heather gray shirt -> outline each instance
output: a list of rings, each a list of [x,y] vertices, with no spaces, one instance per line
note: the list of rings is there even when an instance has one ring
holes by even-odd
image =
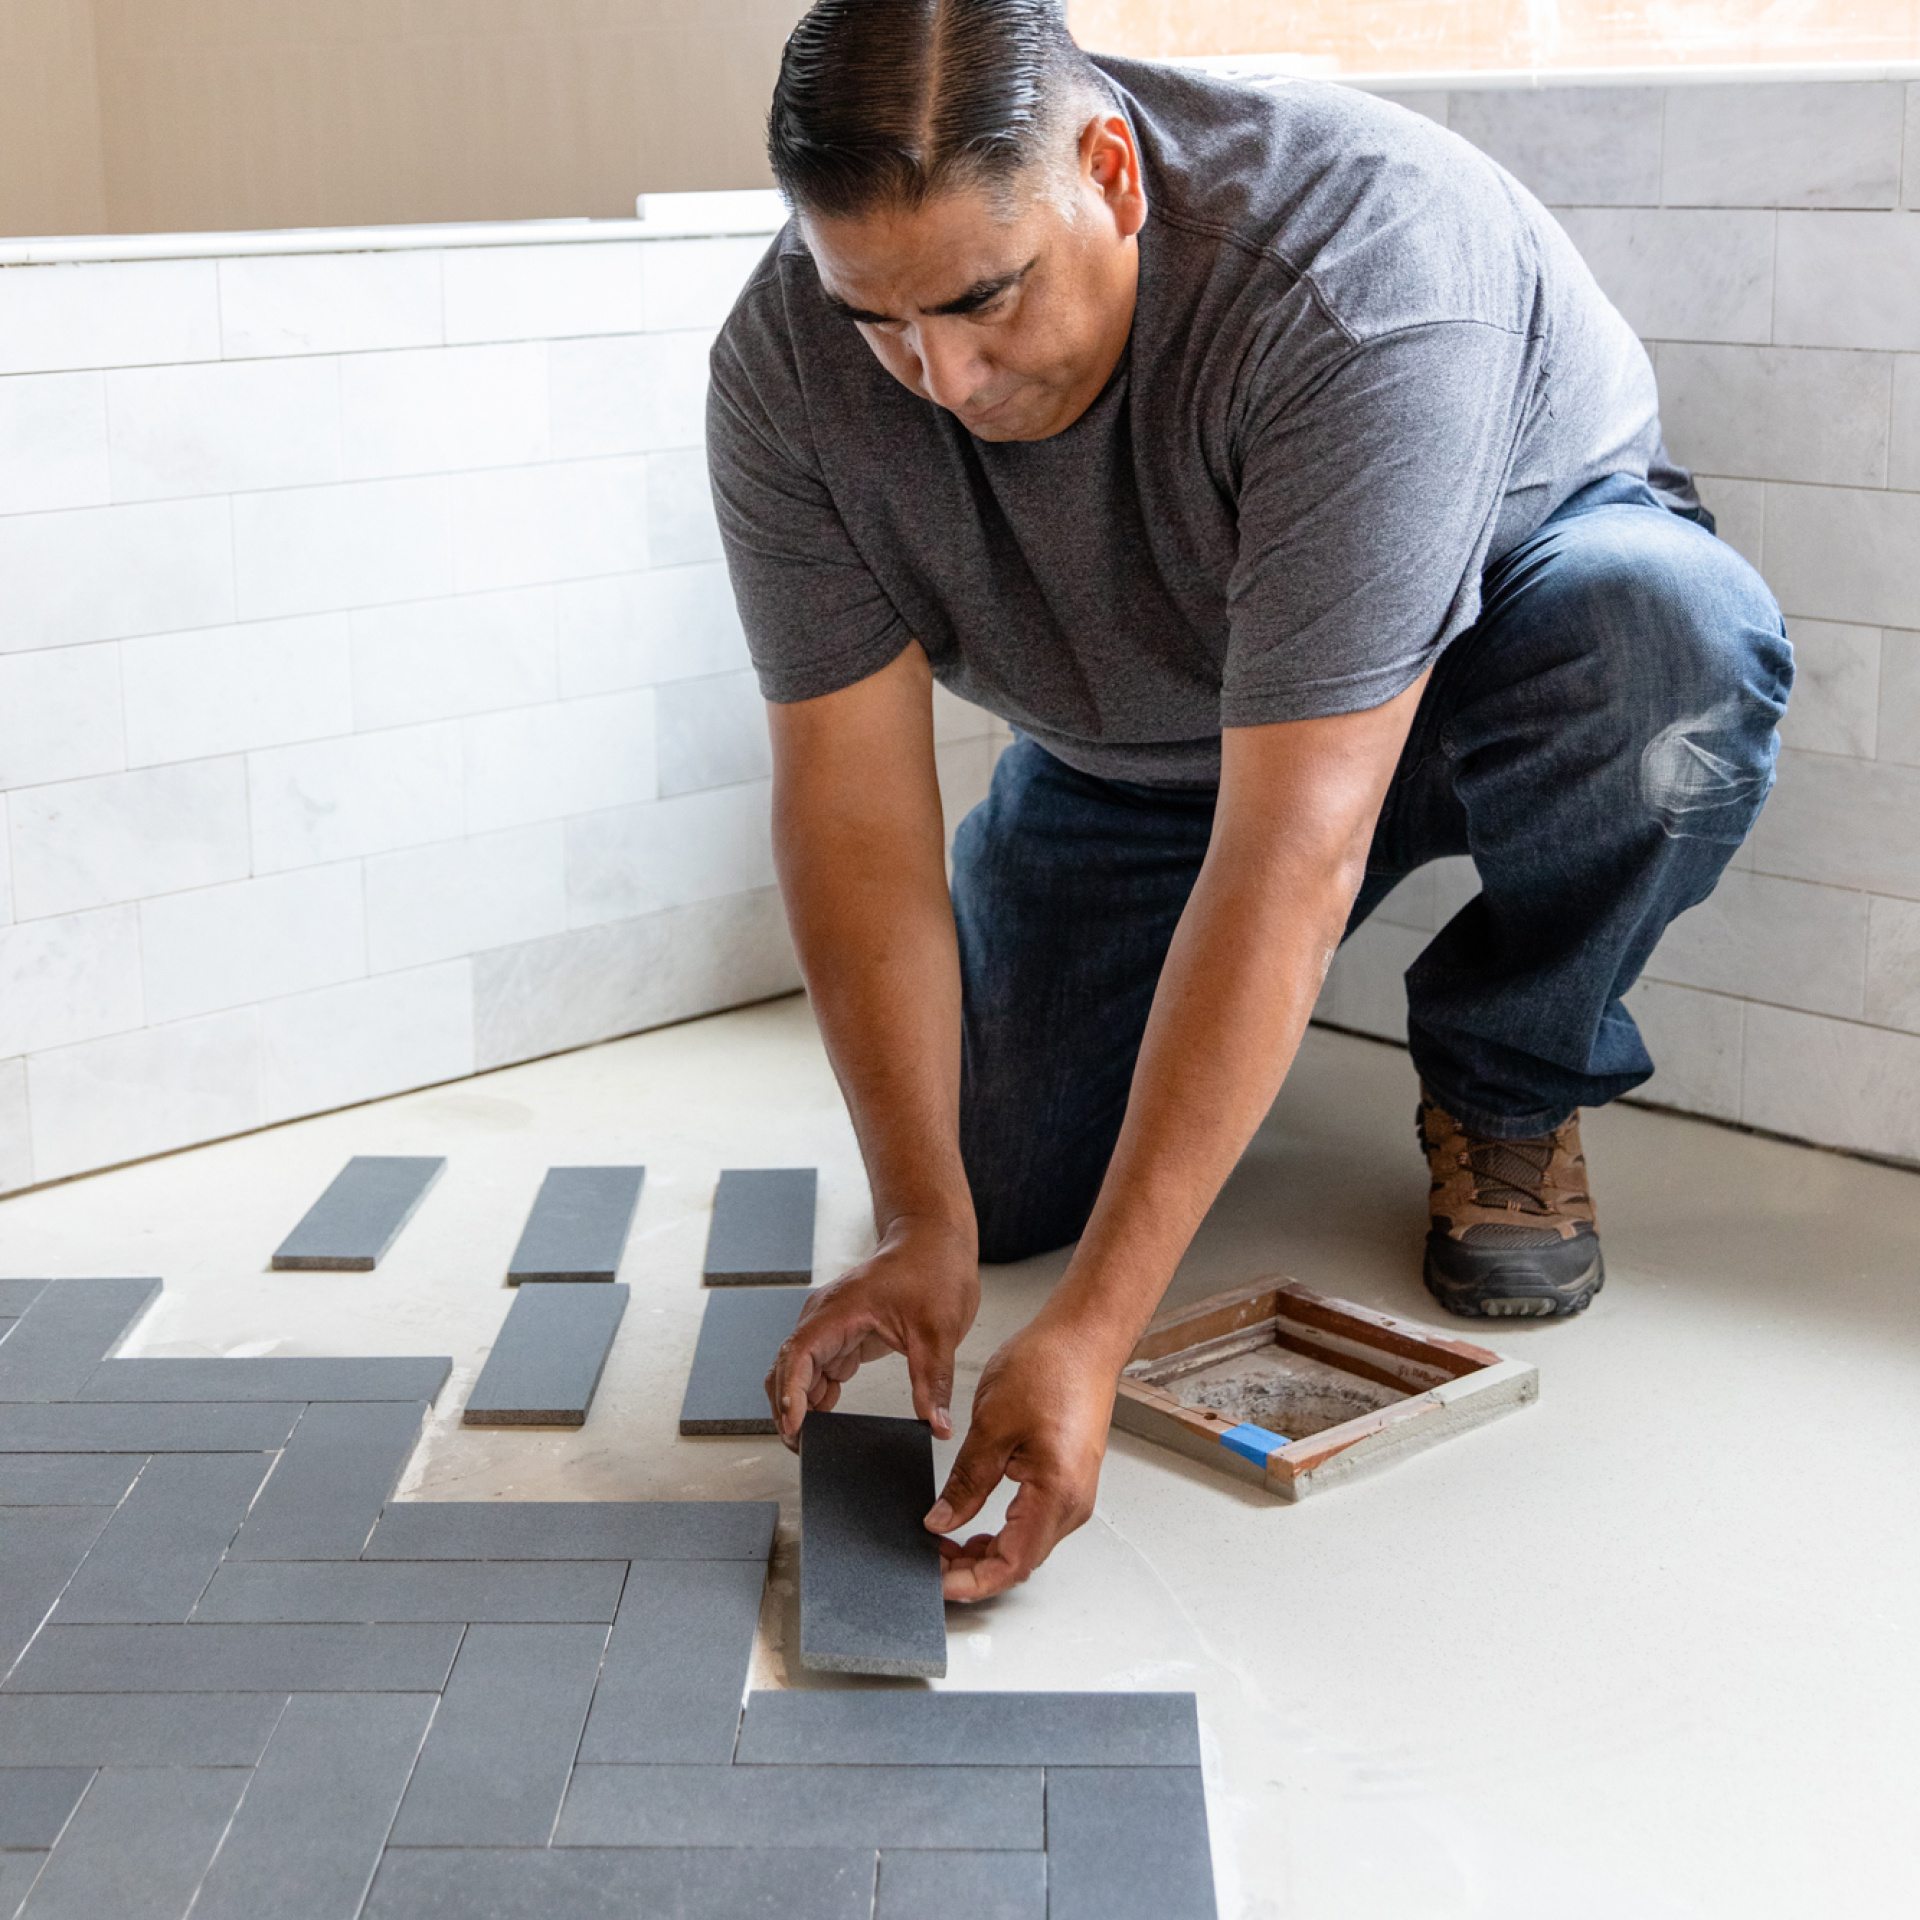
[[[1624,471],[1685,488],[1661,455],[1654,382],[1646,355],[1555,222],[1513,179],[1462,140],[1406,110],[1328,83],[1243,86],[1160,65],[1100,59],[1140,142],[1151,211],[1141,237],[1138,304],[1127,354],[1099,399],[1071,428],[1043,442],[990,444],[895,381],[823,298],[809,253],[790,224],[755,271],[714,347],[709,415],[710,472],[736,594],[765,696],[786,703],[838,690],[880,669],[917,638],[942,684],[1008,720],[1072,766],[1104,777],[1182,786],[1217,780],[1220,729],[1368,709],[1401,693],[1478,614],[1481,572],[1590,481]]]

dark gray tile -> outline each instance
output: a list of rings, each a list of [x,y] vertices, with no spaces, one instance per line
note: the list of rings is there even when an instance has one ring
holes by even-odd
[[[105,1404],[0,1405],[0,1452],[80,1453],[252,1452],[276,1448],[284,1444],[302,1410],[300,1405]]]
[[[12,1665],[40,1626],[111,1517],[113,1509],[40,1507],[10,1509],[0,1514],[0,1673]]]
[[[45,1403],[72,1399],[105,1356],[162,1290],[159,1279],[67,1279],[47,1282],[0,1345],[0,1402]]]
[[[862,1764],[1192,1766],[1200,1763],[1195,1697],[1187,1693],[1033,1693],[797,1690],[757,1692],[750,1696],[736,1759],[742,1764]]]
[[[881,1855],[875,1920],[1047,1920],[1047,1863],[1045,1854],[1026,1852],[886,1852]]]
[[[462,1414],[468,1426],[583,1426],[630,1292],[626,1285],[555,1282],[518,1292]]]
[[[715,1292],[708,1297],[679,1418],[681,1435],[774,1434],[776,1428],[764,1383],[779,1348],[791,1332],[810,1290],[805,1288],[754,1288]]]
[[[375,1267],[445,1169],[445,1159],[431,1157],[353,1156],[272,1256],[274,1270],[370,1271]]]
[[[508,1268],[509,1282],[606,1282],[614,1280],[627,1240],[645,1176],[644,1166],[554,1167],[547,1172]]]
[[[49,1282],[43,1279],[0,1279],[0,1316],[16,1318],[24,1313]]]
[[[735,1169],[722,1171],[716,1192],[703,1275],[707,1285],[808,1284],[812,1281],[817,1181],[816,1169]]]
[[[100,1765],[246,1767],[256,1763],[286,1702],[284,1694],[229,1692],[183,1693],[0,1694],[0,1752],[17,1764],[92,1768]]]
[[[1040,1769],[964,1768],[742,1768],[582,1765],[576,1768],[556,1834],[556,1845],[742,1847],[814,1846],[968,1850],[1039,1849],[1044,1844],[1043,1777]]]
[[[732,1756],[764,1583],[764,1568],[746,1561],[636,1563],[629,1576],[581,1746],[583,1760],[725,1765]]]
[[[192,1613],[273,1462],[268,1454],[190,1454],[156,1456],[104,1529],[62,1596],[53,1618],[62,1625],[184,1622]]]
[[[52,1849],[94,1773],[86,1767],[42,1768],[0,1765],[0,1849]]]
[[[1047,1835],[1049,1874],[1049,1920],[1217,1920],[1202,1780],[1199,1768],[1068,1768],[1047,1769]]]
[[[286,1708],[192,1908],[198,1920],[356,1920],[435,1707],[432,1694],[296,1694]]]
[[[363,1920],[637,1920],[870,1920],[875,1861],[869,1850],[598,1850],[408,1850],[395,1847],[385,1854]]]
[[[173,1766],[153,1769],[107,1768],[98,1775],[22,1911],[25,1920],[181,1920],[251,1776],[245,1770]]]
[[[144,1358],[109,1360],[97,1367],[74,1398],[82,1402],[432,1402],[452,1368],[448,1358],[261,1358]]]
[[[444,1683],[460,1639],[460,1627],[440,1624],[348,1625],[47,1626],[4,1684],[9,1693],[438,1691]]]
[[[571,1559],[689,1560],[696,1559],[750,1560],[764,1566],[770,1554],[779,1509],[774,1502],[472,1502],[401,1502],[387,1507],[364,1552],[366,1559],[554,1560]]]
[[[234,1560],[355,1560],[412,1455],[427,1408],[422,1401],[308,1406],[228,1554]]]
[[[567,1562],[545,1565],[527,1563],[261,1562],[222,1565],[194,1614],[194,1622],[351,1623],[452,1621],[612,1622],[626,1573],[625,1563]]]
[[[393,1831],[393,1844],[435,1847],[544,1847],[548,1844],[574,1762],[607,1636],[604,1628],[581,1626],[475,1626],[467,1633]]]
[[[935,1498],[930,1428],[914,1420],[814,1412],[801,1428],[801,1525],[800,1658],[807,1667],[826,1671],[937,1677],[947,1672],[941,1562],[936,1539],[922,1523]]]
[[[54,1454],[0,1454],[0,1507],[43,1505],[116,1505],[133,1483],[144,1464],[144,1457],[108,1454]]]
[[[0,1920],[13,1920],[49,1856],[38,1852],[0,1853]]]

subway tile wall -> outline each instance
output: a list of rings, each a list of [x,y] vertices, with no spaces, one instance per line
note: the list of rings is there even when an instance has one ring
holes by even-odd
[[[718,551],[701,454],[707,348],[763,238],[552,240],[529,244],[0,268],[0,1192],[439,1081],[788,990],[799,980],[772,881],[766,728]],[[982,793],[1006,730],[942,694],[936,710],[942,789],[952,821]]]
[[[1654,356],[1669,447],[1694,470],[1723,535],[1762,571],[1782,603],[1800,663],[1777,786],[1756,832],[1713,898],[1674,924],[1629,1000],[1658,1066],[1644,1099],[1849,1149],[1920,1162],[1920,82],[1721,83],[1622,88],[1463,89],[1390,96],[1463,134],[1547,200]],[[1404,1039],[1404,968],[1477,888],[1469,861],[1452,861],[1411,878],[1339,955],[1318,1012],[1332,1024]]]

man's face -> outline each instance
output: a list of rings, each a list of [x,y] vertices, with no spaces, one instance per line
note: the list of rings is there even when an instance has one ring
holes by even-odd
[[[957,190],[914,210],[884,210],[845,220],[803,214],[800,223],[828,299],[860,332],[882,365],[912,392],[949,410],[981,440],[1042,440],[1070,426],[1099,395],[1126,347],[1137,287],[1137,234],[1147,211],[1131,132],[1118,116],[1089,121],[1079,140],[1077,162],[1014,184],[1011,207],[983,190]]]

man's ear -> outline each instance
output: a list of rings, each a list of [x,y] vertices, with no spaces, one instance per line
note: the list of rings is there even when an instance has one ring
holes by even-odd
[[[1146,218],[1147,204],[1137,146],[1130,125],[1121,114],[1107,114],[1090,120],[1081,134],[1080,151],[1082,175],[1107,204],[1123,240],[1140,232]]]

